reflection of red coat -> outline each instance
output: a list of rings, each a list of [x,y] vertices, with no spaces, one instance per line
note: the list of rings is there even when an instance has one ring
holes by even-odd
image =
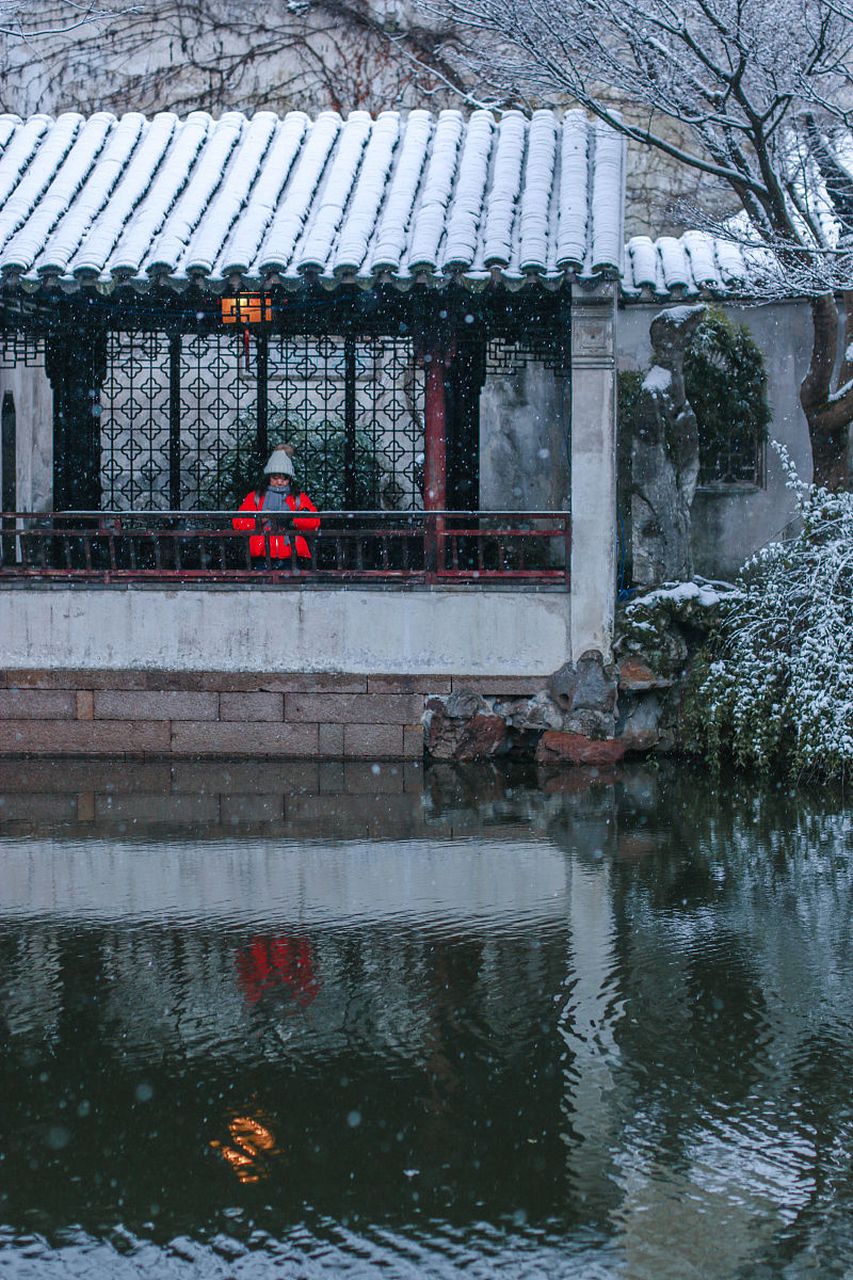
[[[271,559],[289,559],[291,555],[291,540],[284,531],[282,522],[282,534],[269,534],[269,554]],[[291,511],[299,510],[316,512],[316,508],[305,493],[300,493],[298,500],[290,493],[286,493],[285,500]],[[262,509],[263,497],[256,491],[251,491],[245,499],[238,510],[258,512]],[[266,555],[266,539],[263,532],[249,538],[251,557],[262,557]],[[293,528],[307,532],[316,531],[320,525],[319,517],[298,517],[292,521]],[[231,523],[236,530],[251,530],[255,528],[263,528],[261,522],[254,519],[235,517]],[[303,537],[296,536],[295,541],[297,555],[301,558],[310,558],[310,551],[307,543]],[[275,528],[275,520],[269,522]]]
[[[271,939],[254,938],[236,955],[236,964],[240,983],[249,1004],[257,1004],[266,992],[276,988],[284,988],[293,996],[300,1007],[305,1008],[316,998],[320,985],[314,969],[313,954],[310,940],[303,936],[289,937],[284,936]]]

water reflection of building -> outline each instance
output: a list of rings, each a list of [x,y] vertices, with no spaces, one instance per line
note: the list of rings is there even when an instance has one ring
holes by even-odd
[[[610,1236],[628,1275],[673,1275],[662,1241],[669,1240],[684,1269],[714,1279],[747,1272],[757,1251],[772,1250],[826,1204],[839,1158],[821,1137],[824,1113],[850,1114],[845,1064],[853,1007],[849,970],[853,870],[845,815],[741,803],[734,794],[705,799],[695,779],[670,780],[664,805],[654,776],[641,771],[618,782],[546,796],[490,781],[477,809],[464,776],[406,796],[418,839],[322,841],[252,838],[153,842],[130,838],[6,840],[0,898],[3,944],[0,1007],[16,1042],[36,1036],[55,1045],[79,1026],[67,982],[79,947],[102,980],[94,1043],[119,1045],[133,1067],[165,1072],[170,1062],[246,1089],[233,1107],[249,1106],[260,1074],[288,1071],[301,1082],[297,1106],[284,1090],[289,1139],[300,1106],[312,1106],[315,1125],[355,1060],[370,1103],[426,1116],[420,1140],[438,1167],[488,1138],[474,1120],[529,1125],[519,1142],[560,1142],[549,1155],[548,1205],[583,1203],[586,1223]],[[237,959],[256,938],[270,950],[281,936],[307,939],[320,986],[306,1007],[282,981],[247,999]],[[225,1143],[230,1112],[222,1111],[216,1136]],[[329,811],[342,811],[348,802],[338,794]]]

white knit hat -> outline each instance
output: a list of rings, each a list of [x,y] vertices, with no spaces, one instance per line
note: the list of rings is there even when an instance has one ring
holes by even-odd
[[[291,458],[293,447],[288,444],[281,444],[275,446],[264,469],[264,473],[268,475],[275,474],[286,475],[292,478],[296,474]]]

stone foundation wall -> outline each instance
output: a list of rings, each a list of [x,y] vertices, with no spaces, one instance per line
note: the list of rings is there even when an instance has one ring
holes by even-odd
[[[464,691],[492,698],[532,695],[544,689],[544,677],[423,676],[273,673],[268,675],[204,672],[7,670],[0,672],[0,756],[78,755],[118,758],[242,756],[249,757],[418,760],[424,755],[424,709],[429,699]]]

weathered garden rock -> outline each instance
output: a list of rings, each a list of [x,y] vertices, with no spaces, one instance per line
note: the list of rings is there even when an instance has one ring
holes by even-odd
[[[631,511],[634,578],[645,586],[690,577],[693,571],[691,545],[691,509],[699,471],[699,442],[697,421],[686,395],[683,369],[685,352],[698,325],[706,313],[705,305],[666,307],[655,316],[649,329],[654,361],[642,384],[633,425],[631,465]]]
[[[492,708],[488,701],[480,694],[470,689],[463,688],[449,695],[444,702],[444,709],[447,716],[454,719],[467,719],[478,714],[491,714]]]
[[[458,714],[459,704],[454,704],[455,715],[448,714],[447,704],[438,698],[429,700],[424,718],[427,752],[433,759],[467,761],[487,759],[506,749],[508,745],[508,732],[506,723],[502,717],[492,714],[487,703],[485,713],[478,708],[468,719]]]
[[[592,765],[606,765],[616,763],[622,759],[625,753],[625,746],[621,741],[614,739],[591,739],[580,734],[548,730],[543,735],[536,749],[536,761],[541,764],[564,763]]]
[[[454,758],[460,761],[469,761],[486,759],[502,752],[507,747],[507,727],[505,721],[499,716],[494,715],[476,714],[467,721],[457,743]]]
[[[674,682],[673,676],[664,676],[655,672],[638,656],[631,655],[621,660],[618,666],[618,683],[621,696],[622,691],[638,692],[671,687]]]
[[[542,690],[533,697],[509,700],[495,703],[495,713],[501,715],[510,727],[522,732],[539,732],[549,729],[564,729],[564,714],[551,698],[547,690]]]
[[[561,729],[569,733],[597,738],[609,738],[613,736],[617,694],[617,671],[614,665],[605,663],[601,654],[596,650],[589,650],[580,656],[576,664],[567,663],[550,678],[548,689],[551,701],[565,713]]]
[[[617,736],[628,752],[645,752],[661,745],[664,738],[672,738],[663,727],[665,712],[665,706],[661,697],[655,692],[649,690],[637,696],[626,695],[620,702],[620,716],[617,728]]]

